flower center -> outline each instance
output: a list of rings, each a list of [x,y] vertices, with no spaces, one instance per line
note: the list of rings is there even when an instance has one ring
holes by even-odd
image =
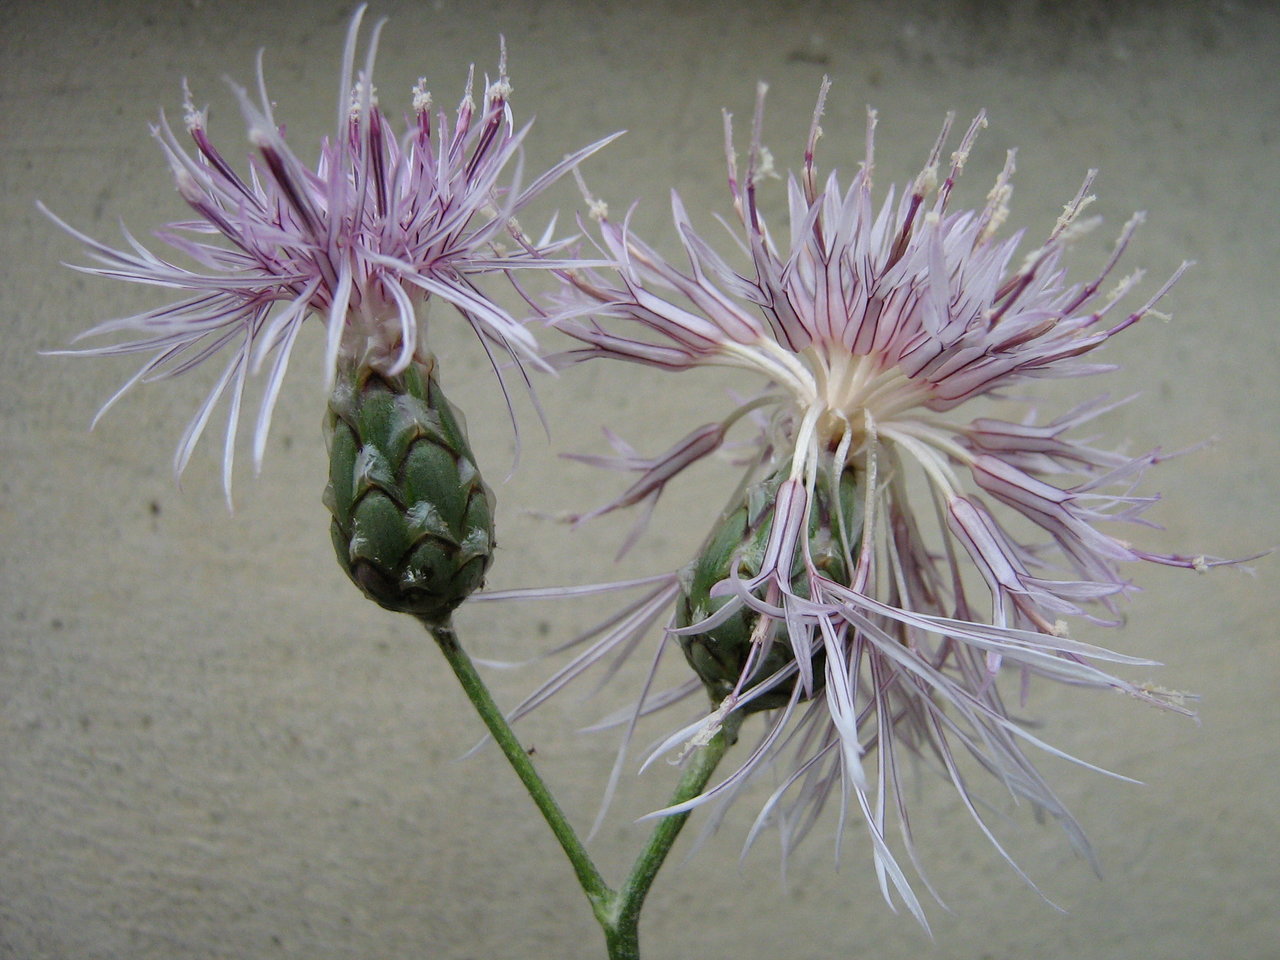
[[[886,423],[927,402],[931,394],[929,383],[910,379],[896,366],[884,367],[874,355],[854,355],[838,344],[834,350],[824,345],[814,345],[806,350],[810,367],[815,376],[816,394],[810,402],[819,408],[815,427],[816,439],[830,451],[845,445],[850,461],[863,450],[868,414],[873,422]]]
[[[348,312],[341,338],[341,352],[343,356],[367,363],[374,369],[386,375],[396,375],[402,372],[416,351],[420,332],[425,329],[431,299],[418,294],[401,293],[398,298],[388,294],[385,284],[394,283],[394,279],[388,279],[381,285],[371,284],[366,287],[359,307]]]

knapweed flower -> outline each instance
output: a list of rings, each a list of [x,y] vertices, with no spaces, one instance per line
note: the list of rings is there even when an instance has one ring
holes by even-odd
[[[48,214],[82,243],[98,266],[77,267],[87,273],[180,291],[181,300],[95,326],[81,337],[129,333],[134,339],[68,353],[90,356],[151,354],[143,365],[99,411],[98,419],[132,386],[184,373],[218,354],[229,355],[224,367],[178,444],[173,467],[181,474],[220,399],[230,400],[222,468],[229,498],[238,419],[249,377],[268,367],[254,431],[254,462],[260,468],[272,414],[298,332],[310,316],[319,316],[327,327],[326,382],[332,386],[341,360],[367,362],[393,378],[405,372],[416,355],[423,355],[427,309],[433,298],[449,302],[465,317],[492,360],[495,350],[521,363],[542,364],[529,329],[479,287],[484,275],[562,265],[549,234],[536,244],[526,240],[515,218],[529,203],[608,139],[572,153],[527,184],[521,181],[521,143],[529,128],[514,128],[504,51],[495,81],[486,81],[481,105],[473,101],[471,75],[452,124],[443,110],[435,113],[423,79],[415,86],[407,129],[398,135],[379,106],[371,78],[382,22],[374,28],[361,71],[354,70],[362,6],[351,20],[343,56],[336,134],[322,144],[314,170],[287,143],[266,90],[260,56],[256,99],[233,83],[255,155],[245,176],[238,173],[208,137],[206,112],[196,109],[187,91],[184,122],[195,151],[183,146],[164,114],[152,129],[170,165],[179,192],[198,218],[172,224],[155,234],[194,266],[181,266],[146,248],[125,229],[126,248],[109,247]]]
[[[875,114],[868,115],[866,159],[846,187],[834,172],[821,181],[814,164],[825,82],[799,174],[785,180],[790,228],[782,238],[767,229],[756,196],[772,163],[761,141],[764,88],[760,90],[744,177],[739,176],[728,114],[725,123],[731,196],[744,231],[735,266],[695,232],[678,195],[671,206],[687,265],[672,264],[592,200],[604,252],[619,268],[570,272],[548,317],[582,344],[561,360],[614,359],[671,371],[718,365],[751,374],[759,390],[725,417],[696,428],[662,455],[648,460],[618,441],[623,457],[596,460],[640,474],[631,488],[594,514],[652,501],[682,469],[722,448],[735,423],[754,425],[753,440],[734,449],[750,468],[695,561],[676,575],[650,579],[647,594],[588,636],[593,643],[520,707],[524,713],[594,662],[632,650],[656,621],[677,639],[698,679],[659,693],[649,683],[622,725],[705,687],[712,709],[664,739],[649,759],[704,741],[731,715],[762,711],[768,718],[760,739],[737,770],[701,796],[664,814],[739,795],[744,785],[771,769],[777,782],[750,836],[770,822],[780,827],[784,851],[809,831],[826,801],[862,815],[884,897],[925,918],[899,857],[903,850],[920,873],[905,797],[906,754],[940,771],[993,844],[970,779],[978,771],[1057,820],[1083,855],[1092,856],[1083,833],[1027,756],[1028,745],[1065,757],[1012,715],[999,682],[1012,673],[1025,696],[1032,677],[1112,690],[1181,710],[1176,698],[1113,676],[1110,664],[1150,664],[1070,637],[1071,622],[1118,623],[1117,603],[1131,587],[1120,566],[1142,560],[1201,572],[1225,560],[1149,552],[1108,532],[1114,523],[1139,523],[1154,498],[1133,493],[1145,470],[1167,456],[1156,449],[1134,457],[1094,445],[1078,431],[1117,404],[1100,397],[1050,419],[963,418],[964,404],[1037,379],[1074,377],[1108,370],[1089,355],[1152,312],[1183,268],[1132,311],[1117,308],[1141,274],[1110,279],[1141,218],[1129,221],[1097,278],[1071,283],[1061,261],[1090,201],[1091,172],[1044,242],[1017,260],[1020,235],[1002,237],[1014,166],[1012,151],[981,209],[955,212],[948,202],[985,118],[975,119],[944,166],[949,117],[922,170],[902,193],[873,202]]]

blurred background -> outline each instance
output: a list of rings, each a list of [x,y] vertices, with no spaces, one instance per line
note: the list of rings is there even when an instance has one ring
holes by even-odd
[[[326,528],[321,336],[301,338],[259,479],[242,449],[232,514],[222,502],[219,435],[200,447],[178,489],[170,471],[173,447],[216,369],[131,393],[90,433],[92,414],[134,369],[129,362],[40,357],[95,322],[163,303],[163,292],[81,276],[58,262],[85,262],[76,244],[35,210],[37,198],[78,228],[114,244],[121,220],[140,236],[187,215],[148,127],[161,109],[178,119],[185,76],[222,152],[238,163],[249,150],[226,76],[251,84],[257,50],[290,141],[307,160],[332,127],[349,2],[33,3],[17,0],[0,21],[0,628],[0,955],[9,959],[602,957],[603,941],[560,851],[495,749],[460,759],[479,737],[479,721],[418,626],[365,602],[335,565]],[[1142,395],[1100,425],[1135,451],[1216,443],[1153,471],[1145,487],[1165,494],[1140,542],[1153,550],[1240,556],[1277,545],[1277,189],[1280,178],[1280,14],[1272,3],[1051,2],[500,2],[374,2],[371,17],[388,16],[375,75],[383,110],[398,119],[420,75],[446,108],[459,99],[469,62],[492,73],[505,34],[517,121],[538,117],[526,144],[529,171],[620,128],[629,133],[583,167],[589,186],[618,212],[637,200],[634,227],[674,254],[667,191],[677,187],[704,236],[720,235],[712,214],[726,215],[721,107],[748,121],[758,80],[771,84],[764,136],[781,169],[798,165],[821,76],[832,80],[818,164],[851,175],[862,158],[866,106],[878,109],[877,183],[905,183],[918,171],[946,112],[991,114],[955,204],[980,207],[1009,147],[1019,148],[1010,226],[1042,237],[1092,166],[1104,225],[1074,251],[1078,278],[1097,268],[1132,210],[1150,215],[1126,259],[1152,290],[1186,258],[1198,262],[1162,304],[1172,320],[1148,319],[1107,348],[1120,372],[1046,391],[1046,412],[1099,392]],[[775,837],[738,856],[765,785],[689,858],[697,815],[651,894],[641,933],[646,957],[826,958],[1262,958],[1275,956],[1280,828],[1276,559],[1247,572],[1140,569],[1126,628],[1077,635],[1168,664],[1144,679],[1201,694],[1199,724],[1095,692],[1037,688],[1026,712],[1052,743],[1145,783],[1137,787],[1045,759],[1044,770],[1096,843],[1103,880],[1025,809],[997,809],[993,820],[1011,852],[1062,913],[1047,905],[999,859],[942,782],[923,776],[911,801],[925,868],[950,910],[930,908],[935,941],[881,901],[862,832],[851,829],[838,870],[832,862],[830,817],[780,877]],[[589,366],[538,383],[551,434],[519,403],[523,456],[512,479],[513,433],[483,354],[463,324],[437,309],[429,337],[500,503],[495,588],[581,582],[671,570],[687,561],[738,478],[728,464],[703,463],[663,498],[645,541],[612,568],[629,516],[571,531],[554,518],[611,500],[626,479],[559,458],[559,452],[608,453],[604,425],[655,454],[750,385],[696,373],[656,382],[641,371]],[[634,692],[639,660],[603,692],[569,691],[519,727],[575,823],[590,826],[615,753],[614,735],[579,733]],[[560,604],[468,604],[457,620],[475,656],[522,662],[602,618],[609,608],[588,599]],[[648,831],[631,821],[663,802],[676,776],[664,763],[635,778],[635,763],[592,850],[609,878],[620,878]],[[501,704],[513,705],[561,661],[486,671]],[[583,206],[569,182],[526,217],[537,225]],[[674,714],[641,731],[641,746],[681,719]]]

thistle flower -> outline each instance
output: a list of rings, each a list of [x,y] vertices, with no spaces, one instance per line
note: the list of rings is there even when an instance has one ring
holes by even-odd
[[[164,114],[152,128],[172,171],[179,192],[198,218],[172,224],[155,235],[196,265],[182,267],[152,252],[124,229],[126,248],[112,247],[81,233],[45,209],[51,218],[84,244],[97,266],[75,267],[86,273],[177,290],[182,298],[170,304],[98,324],[76,339],[127,332],[135,338],[104,346],[62,352],[87,356],[151,354],[144,364],[100,409],[94,423],[133,385],[183,374],[220,352],[230,356],[178,444],[174,472],[182,473],[219,400],[229,398],[222,473],[229,499],[238,420],[248,379],[269,364],[254,430],[253,463],[260,469],[273,410],[298,332],[310,316],[322,317],[327,329],[325,384],[332,388],[341,358],[370,362],[389,377],[399,376],[422,351],[427,308],[433,297],[453,304],[471,326],[493,362],[495,349],[521,363],[541,364],[533,337],[525,326],[478,287],[479,278],[490,273],[570,265],[556,259],[550,232],[536,245],[524,239],[515,218],[539,193],[612,138],[579,149],[526,185],[521,182],[521,144],[529,128],[514,128],[504,47],[495,81],[486,80],[480,106],[472,100],[473,74],[451,124],[443,110],[434,115],[424,79],[413,89],[413,115],[399,136],[379,107],[371,78],[382,21],[372,31],[362,71],[353,72],[363,5],[351,20],[344,49],[336,133],[324,141],[314,170],[287,143],[268,96],[259,55],[257,98],[232,83],[254,148],[247,177],[237,172],[208,136],[206,111],[196,109],[187,89],[183,118],[195,152],[183,146]],[[515,252],[504,251],[503,239],[516,238]],[[515,175],[502,180],[514,158]]]
[[[1110,664],[1150,664],[1070,637],[1071,621],[1116,625],[1118,600],[1132,588],[1119,566],[1140,560],[1202,572],[1226,560],[1150,552],[1105,531],[1110,523],[1150,524],[1141,515],[1156,498],[1132,492],[1145,470],[1169,456],[1158,449],[1132,457],[1081,440],[1078,430],[1118,404],[1102,396],[1051,419],[962,418],[962,405],[1036,379],[1075,377],[1111,369],[1088,356],[1154,310],[1186,264],[1134,311],[1117,307],[1141,277],[1136,271],[1102,294],[1142,217],[1130,219],[1097,278],[1069,283],[1061,259],[1090,201],[1091,171],[1045,241],[1016,263],[1020,234],[1002,238],[1015,160],[1011,151],[982,210],[954,212],[948,201],[985,118],[976,117],[944,168],[949,116],[922,170],[902,194],[873,205],[875,113],[868,116],[865,162],[846,187],[834,172],[821,182],[813,160],[828,83],[823,84],[799,175],[786,178],[790,231],[780,240],[766,228],[756,197],[771,161],[761,142],[764,88],[760,87],[745,174],[740,178],[729,116],[724,115],[730,192],[745,235],[738,246],[750,269],[734,267],[695,232],[677,194],[672,214],[689,266],[673,265],[590,198],[603,252],[620,265],[616,273],[573,271],[547,316],[583,345],[559,360],[614,359],[672,371],[717,365],[755,376],[762,389],[722,419],[698,427],[660,456],[646,459],[616,439],[620,458],[587,458],[640,475],[620,497],[586,517],[653,501],[682,469],[724,447],[736,422],[754,423],[746,476],[693,564],[676,574],[625,584],[649,588],[645,596],[580,640],[593,642],[516,711],[529,711],[583,670],[610,655],[626,656],[656,622],[678,640],[698,678],[669,691],[652,692],[653,672],[633,710],[609,719],[634,731],[636,719],[705,687],[712,709],[664,739],[648,759],[704,742],[734,713],[768,712],[762,737],[736,772],[691,802],[657,812],[669,815],[712,800],[730,801],[767,769],[780,781],[760,813],[747,845],[767,822],[780,827],[784,852],[810,830],[826,800],[862,813],[883,895],[926,921],[896,849],[904,850],[919,875],[904,789],[904,751],[943,772],[978,825],[1007,859],[978,806],[967,772],[973,766],[1060,822],[1079,852],[1093,859],[1082,831],[1024,752],[1027,744],[1066,758],[1011,716],[998,682],[1007,673],[1019,676],[1024,697],[1031,677],[1120,692],[1186,713],[1177,699],[1113,676]],[[593,592],[603,587],[521,592],[543,596]]]

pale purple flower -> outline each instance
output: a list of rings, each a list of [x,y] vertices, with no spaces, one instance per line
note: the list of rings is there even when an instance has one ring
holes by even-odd
[[[747,843],[770,822],[780,828],[784,851],[809,831],[826,800],[837,804],[841,828],[853,806],[865,826],[882,892],[926,922],[899,855],[920,871],[905,800],[905,751],[944,774],[981,829],[1003,853],[980,808],[968,774],[983,769],[1016,800],[1026,799],[1062,824],[1077,850],[1092,859],[1084,834],[1024,752],[1027,745],[1064,757],[1011,715],[997,681],[1013,673],[1025,697],[1031,677],[1120,692],[1186,713],[1178,697],[1113,676],[1111,664],[1151,664],[1071,638],[1071,622],[1117,623],[1117,601],[1132,588],[1121,565],[1143,560],[1202,572],[1224,560],[1150,552],[1111,533],[1114,523],[1151,525],[1141,514],[1157,498],[1133,492],[1146,469],[1168,456],[1157,449],[1134,456],[1093,445],[1079,430],[1118,404],[1102,397],[1053,418],[964,419],[962,405],[1035,379],[1073,377],[1109,370],[1088,356],[1153,311],[1186,264],[1135,310],[1117,306],[1141,276],[1111,277],[1142,216],[1129,220],[1099,276],[1085,283],[1068,281],[1061,256],[1085,223],[1092,172],[1044,242],[1016,260],[1021,235],[1001,236],[1015,162],[1011,151],[982,209],[954,212],[948,201],[985,117],[975,119],[946,164],[949,117],[922,170],[901,194],[872,201],[874,113],[869,114],[865,161],[846,187],[834,173],[820,181],[813,160],[825,94],[824,82],[800,173],[785,180],[790,226],[781,236],[767,230],[756,199],[771,162],[761,144],[762,86],[744,176],[739,176],[728,115],[725,119],[731,197],[745,233],[733,266],[694,230],[678,195],[671,208],[688,265],[673,265],[593,201],[603,252],[619,270],[570,272],[549,318],[584,346],[561,357],[562,362],[606,357],[674,371],[713,365],[741,370],[759,391],[723,418],[697,427],[658,458],[645,458],[614,438],[621,457],[595,459],[639,475],[627,492],[592,515],[653,500],[682,469],[724,447],[735,423],[754,424],[745,483],[781,477],[766,512],[773,525],[751,575],[732,572],[711,593],[728,601],[700,622],[680,628],[669,612],[691,572],[630,583],[649,588],[642,598],[584,638],[590,645],[517,710],[528,712],[590,665],[634,651],[654,624],[665,623],[668,636],[701,635],[745,608],[757,614],[751,658],[725,700],[660,742],[648,760],[706,740],[729,713],[766,694],[782,697],[744,763],[718,785],[668,814],[714,800],[730,801],[767,770],[776,782]],[[806,535],[817,496],[851,470],[857,482],[861,508],[846,516],[832,492],[835,516],[821,533],[848,575],[833,577]],[[652,673],[634,709],[608,719],[634,731],[636,719],[702,689],[698,680],[654,694]],[[774,643],[790,644],[786,665],[766,677],[756,672]],[[515,592],[539,596],[585,594],[601,588]],[[799,562],[803,590],[792,582]]]
[[[155,235],[196,265],[180,266],[147,249],[125,229],[126,249],[101,243],[46,213],[83,243],[98,266],[76,267],[84,272],[180,291],[180,299],[167,305],[96,325],[80,337],[128,332],[134,339],[68,353],[91,357],[149,353],[147,361],[100,410],[95,421],[131,386],[187,372],[219,352],[228,355],[224,368],[178,444],[173,467],[181,474],[219,399],[230,397],[224,456],[224,485],[229,493],[237,425],[248,379],[268,366],[254,432],[254,462],[260,467],[272,413],[298,332],[310,316],[319,316],[327,327],[326,382],[331,384],[340,353],[369,354],[392,375],[403,369],[422,345],[428,303],[435,298],[451,303],[468,321],[493,362],[495,348],[517,362],[543,366],[531,331],[477,285],[485,274],[565,267],[548,232],[537,244],[526,240],[515,218],[540,193],[611,138],[578,150],[525,185],[521,178],[521,143],[529,128],[514,128],[504,50],[495,81],[485,80],[482,101],[476,106],[471,75],[452,124],[443,110],[435,113],[423,79],[413,89],[412,115],[398,135],[378,105],[371,78],[382,21],[373,30],[362,71],[354,68],[363,5],[351,20],[344,50],[335,136],[324,141],[314,170],[287,143],[268,96],[259,55],[256,98],[233,84],[256,155],[242,176],[208,138],[206,114],[185,97],[185,126],[195,150],[183,146],[164,114],[152,130],[168,161],[179,192],[199,218],[170,225]]]

